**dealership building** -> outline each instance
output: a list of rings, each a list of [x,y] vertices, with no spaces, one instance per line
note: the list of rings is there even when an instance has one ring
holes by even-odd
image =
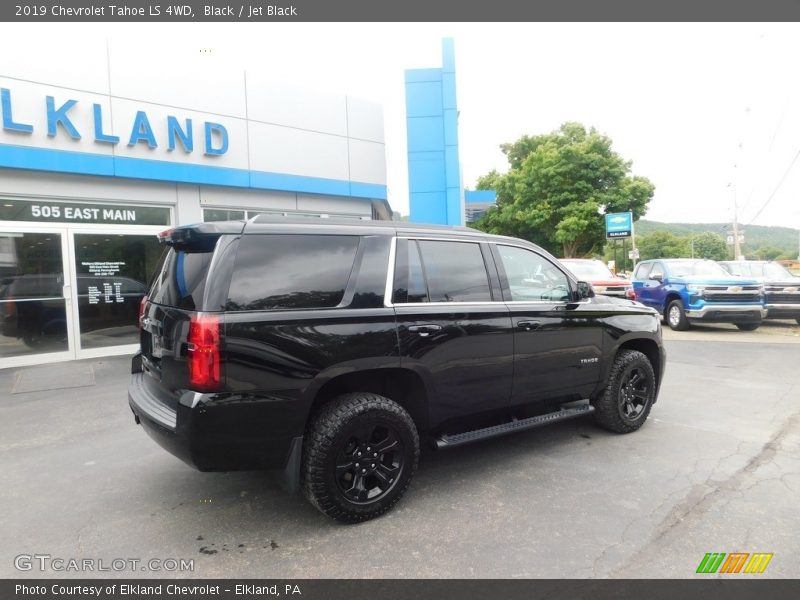
[[[42,57],[42,65],[5,61],[0,70],[0,323],[0,368],[133,352],[138,344],[136,317],[139,301],[160,254],[155,234],[172,226],[211,220],[247,219],[262,213],[306,216],[310,218],[389,219],[393,216],[387,200],[383,115],[381,105],[345,95],[327,94],[279,86],[249,71],[226,70],[209,75],[190,69],[145,70],[128,51],[117,52],[100,39],[94,49],[85,41],[73,57]],[[0,40],[0,49],[7,58],[20,49],[5,48]]]

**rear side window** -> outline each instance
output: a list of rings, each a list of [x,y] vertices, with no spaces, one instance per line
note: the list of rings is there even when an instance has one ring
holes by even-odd
[[[424,272],[426,277],[430,302],[478,302],[491,301],[491,296],[487,272],[479,244],[470,242],[429,241],[420,239],[419,244]],[[417,293],[418,301],[424,301],[420,289]]]
[[[208,270],[213,255],[213,251],[196,252],[166,247],[154,276],[148,296],[151,302],[176,307],[187,310],[198,310],[202,304]]]
[[[235,311],[254,310],[285,310],[335,307],[341,303],[351,273],[359,242],[359,236],[314,235],[253,234],[243,236],[238,251],[226,309]]]

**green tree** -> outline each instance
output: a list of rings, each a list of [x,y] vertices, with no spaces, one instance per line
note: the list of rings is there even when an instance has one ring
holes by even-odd
[[[690,241],[693,245],[693,253],[694,257],[715,260],[726,260],[728,257],[728,248],[724,239],[719,235],[713,232],[705,231],[692,237]]]
[[[774,246],[763,246],[750,253],[753,256],[758,260],[775,260],[782,256],[786,252],[781,249]]]
[[[593,129],[588,130],[580,123],[565,123],[561,128],[548,134],[522,137],[514,143],[501,145],[501,149],[508,158],[510,169],[504,174],[493,171],[479,179],[477,188],[497,190],[497,206],[487,211],[474,226],[488,232],[515,236],[529,240],[566,257],[583,256],[602,249],[604,238],[604,217],[598,212],[601,206],[608,212],[633,211],[634,219],[642,217],[653,195],[654,186],[647,178],[629,175],[631,164],[612,150],[612,140]]]
[[[688,238],[683,236],[678,236],[666,231],[656,231],[648,235],[637,236],[637,247],[639,251],[641,260],[645,260],[657,258],[674,258],[689,257],[691,252]]]

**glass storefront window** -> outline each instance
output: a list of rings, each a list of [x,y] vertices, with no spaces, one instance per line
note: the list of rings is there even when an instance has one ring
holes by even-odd
[[[57,233],[34,233],[0,232],[0,358],[68,350],[66,303],[64,297],[64,278],[61,235]]]
[[[146,294],[148,279],[153,273],[162,250],[155,235],[147,235],[76,233],[74,237],[77,280],[76,284],[79,318],[80,343],[82,349],[95,348],[137,343],[139,338],[137,328],[138,308],[142,297]]]
[[[204,222],[224,221],[241,220],[245,219],[245,210],[214,209],[204,209],[203,214],[203,218]]]

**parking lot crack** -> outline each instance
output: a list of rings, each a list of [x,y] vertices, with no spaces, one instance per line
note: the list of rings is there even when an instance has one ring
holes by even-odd
[[[786,483],[785,477],[794,473],[784,473],[780,477],[768,478],[758,478],[756,473],[760,468],[774,460],[783,440],[793,431],[800,426],[800,410],[785,420],[783,424],[743,466],[724,479],[718,481],[712,477],[723,462],[740,453],[743,443],[737,444],[737,450],[720,458],[704,482],[691,486],[683,501],[678,504],[664,517],[659,526],[655,528],[655,534],[629,559],[609,574],[610,577],[622,576],[633,562],[641,562],[645,553],[657,551],[657,547],[668,534],[690,517],[696,517],[708,510],[714,503],[723,500],[730,501],[729,495],[740,496],[757,485],[769,480],[781,480],[786,488],[792,490]],[[608,550],[620,544],[623,540],[606,548],[595,563],[602,559]],[[753,483],[748,482],[753,477],[757,478]],[[791,392],[791,387],[784,396]]]

